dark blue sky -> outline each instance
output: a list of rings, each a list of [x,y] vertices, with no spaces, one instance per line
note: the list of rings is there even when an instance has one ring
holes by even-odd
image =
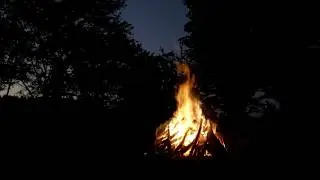
[[[168,50],[174,50],[177,43],[178,38],[184,35],[184,25],[187,19],[185,16],[186,10],[182,0],[127,0],[128,5],[123,14],[123,18],[127,21],[134,26],[134,31],[135,39],[142,43],[143,47],[151,51],[158,51],[161,45],[166,51]]]
[[[135,27],[133,31],[136,40],[140,41],[142,43],[143,47],[151,51],[158,51],[161,45],[167,52],[167,50],[174,50],[176,47],[178,38],[184,36],[184,25],[187,20],[185,16],[186,12],[186,8],[183,4],[183,0],[127,0],[128,5],[123,14],[123,18]],[[5,0],[0,0],[0,6],[2,5]]]

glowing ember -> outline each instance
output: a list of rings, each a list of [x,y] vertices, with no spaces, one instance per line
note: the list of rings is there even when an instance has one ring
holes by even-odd
[[[209,142],[210,136],[216,136],[216,137],[224,147],[223,140],[216,130],[218,125],[212,121],[208,120],[202,113],[201,104],[200,100],[193,96],[192,92],[195,82],[195,76],[191,74],[188,65],[184,64],[178,64],[177,67],[178,72],[184,73],[186,77],[186,81],[179,86],[178,91],[176,97],[177,105],[177,109],[172,118],[168,121],[158,127],[156,131],[156,139],[155,144],[156,148],[171,154],[175,157],[198,157],[213,156],[207,149]]]

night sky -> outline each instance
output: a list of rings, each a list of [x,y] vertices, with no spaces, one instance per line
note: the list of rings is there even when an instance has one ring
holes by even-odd
[[[177,46],[177,38],[184,36],[184,25],[187,20],[185,16],[186,12],[186,8],[183,4],[183,0],[127,0],[127,5],[128,5],[124,11],[123,16],[124,19],[134,26],[134,31],[135,39],[139,41],[143,44],[143,47],[153,52],[158,51],[162,46],[166,51],[170,50],[174,50]],[[6,0],[0,0],[0,5],[1,7]]]
[[[186,10],[182,0],[127,0],[127,6],[122,17],[134,26],[134,31],[135,39],[142,43],[143,47],[153,52],[158,51],[162,46],[166,51],[171,50],[175,50],[177,43],[177,38],[184,36],[184,25],[187,19],[185,16]]]

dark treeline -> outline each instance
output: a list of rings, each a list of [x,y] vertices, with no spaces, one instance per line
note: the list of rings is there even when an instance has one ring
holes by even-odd
[[[133,39],[132,26],[121,18],[121,13],[125,5],[125,1],[119,0],[111,1],[107,0],[95,1],[34,1],[9,1],[1,10],[1,37],[0,82],[2,93],[0,113],[1,117],[1,129],[4,134],[3,139],[8,143],[4,148],[8,153],[8,159],[19,159],[45,156],[51,160],[61,157],[61,159],[82,156],[78,161],[83,161],[99,155],[102,159],[115,157],[144,157],[143,153],[152,149],[154,135],[156,127],[162,122],[170,117],[175,107],[174,93],[175,79],[175,65],[176,55],[170,52],[151,53],[141,48],[140,43]],[[20,91],[20,98],[7,96],[16,91]]]
[[[317,11],[313,10],[316,6],[307,6],[290,3],[290,6],[299,7],[301,14],[297,12],[287,4],[250,1],[184,1],[188,11],[186,15],[189,19],[185,26],[186,36],[179,39],[182,51],[178,55],[172,52],[151,53],[141,47],[140,43],[135,40],[131,31],[133,27],[121,18],[121,12],[126,5],[124,0],[93,0],[74,1],[34,0],[32,1],[9,1],[0,11],[1,22],[0,31],[0,89],[4,96],[0,99],[1,136],[8,145],[3,147],[10,152],[10,158],[32,158],[27,154],[46,156],[50,152],[50,160],[61,157],[97,159],[101,158],[143,156],[143,152],[152,152],[155,128],[170,117],[175,109],[174,93],[178,80],[175,70],[175,62],[182,61],[189,63],[197,76],[200,97],[204,104],[204,111],[208,117],[219,119],[220,130],[225,136],[231,156],[235,158],[271,161],[283,155],[284,141],[288,136],[280,132],[282,126],[287,119],[292,117],[289,112],[297,92],[297,77],[294,59],[305,57],[305,49],[317,47],[319,42],[319,29],[314,22],[317,18]],[[11,97],[11,92],[20,91],[20,97]],[[303,69],[302,59],[298,59],[299,70]]]
[[[187,16],[189,20],[184,27],[188,35],[179,40],[185,45],[185,55],[197,62],[195,67],[198,71],[201,88],[205,92],[215,91],[225,113],[220,117],[221,125],[225,127],[226,135],[230,135],[233,142],[229,144],[235,149],[241,146],[241,158],[246,159],[253,156],[254,162],[269,162],[273,165],[291,162],[295,166],[300,159],[308,159],[306,155],[311,153],[311,149],[305,150],[305,143],[313,145],[316,129],[309,123],[315,118],[307,116],[313,111],[315,94],[313,85],[316,80],[317,67],[313,66],[319,57],[318,53],[308,52],[319,47],[319,11],[315,2],[259,1],[204,1],[198,2],[191,0],[185,0],[185,4],[188,8]],[[277,101],[280,106],[274,109],[267,105],[257,107],[257,98],[271,98]],[[264,111],[264,115],[258,118],[252,118],[252,111]],[[301,155],[295,163],[291,158],[297,153]],[[207,104],[217,103],[216,99],[208,99]],[[245,142],[249,141],[248,145],[241,145],[242,138]],[[257,93],[257,90],[265,93]],[[252,95],[256,92],[256,96]]]

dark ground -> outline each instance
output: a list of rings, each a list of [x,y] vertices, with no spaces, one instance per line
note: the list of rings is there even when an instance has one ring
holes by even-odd
[[[201,161],[189,161],[179,160],[173,161],[153,154],[153,138],[157,123],[142,123],[141,117],[136,117],[122,109],[110,111],[100,111],[91,107],[79,107],[74,111],[64,107],[54,111],[46,106],[40,107],[42,111],[34,111],[21,108],[17,105],[13,104],[1,107],[1,147],[2,151],[1,162],[8,168],[12,170],[16,168],[20,169],[45,172],[50,171],[62,172],[63,170],[76,172],[81,171],[87,172],[92,170],[100,172],[109,171],[113,169],[124,169],[138,173],[144,173],[149,172],[162,174],[171,168],[175,174],[181,172],[185,175],[191,169],[190,173],[195,170],[213,172],[215,168],[221,174],[227,171],[241,172],[250,175],[252,171],[268,173],[279,172],[287,172],[293,169],[301,169],[300,161],[305,162],[309,154],[300,140],[304,136],[292,135],[294,130],[283,131],[280,127],[266,133],[260,133],[249,145],[227,153],[221,149],[213,160]],[[235,138],[231,143],[235,144],[240,140]],[[228,173],[223,176],[234,176],[234,173]],[[144,117],[149,117],[146,113]],[[305,163],[306,166],[311,164]],[[174,169],[181,169],[180,171]]]

